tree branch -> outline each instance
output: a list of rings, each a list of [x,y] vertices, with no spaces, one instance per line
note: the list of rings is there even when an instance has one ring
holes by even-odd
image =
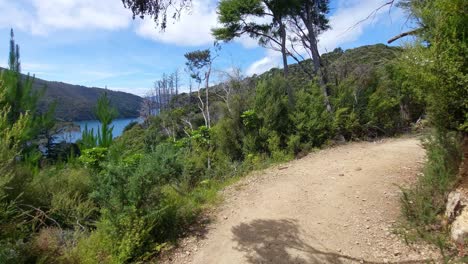
[[[343,35],[349,31],[353,29],[357,26],[370,18],[375,16],[378,12],[379,11],[383,8],[387,6],[390,6],[390,11],[394,4],[394,2],[397,0],[391,0],[383,4],[379,7],[371,12],[367,17],[357,22],[357,23],[350,27],[340,35]]]
[[[418,33],[422,30],[422,28],[419,28],[405,32],[402,33],[388,40],[387,43],[390,44],[395,41],[399,39],[410,35],[414,35]]]

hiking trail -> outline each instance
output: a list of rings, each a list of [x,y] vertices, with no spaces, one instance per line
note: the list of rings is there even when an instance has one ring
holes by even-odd
[[[417,138],[387,139],[374,142],[358,142],[321,150],[300,159],[253,173],[223,191],[224,200],[211,217],[212,221],[205,226],[202,231],[182,240],[179,248],[163,259],[163,263],[226,264],[235,263],[295,263],[299,264],[312,263],[424,263],[434,258],[436,263],[440,257],[436,249],[426,245],[406,245],[401,235],[394,234],[394,228],[401,216],[399,199],[401,192],[398,186],[407,186],[414,182],[424,163],[425,153],[418,139]]]

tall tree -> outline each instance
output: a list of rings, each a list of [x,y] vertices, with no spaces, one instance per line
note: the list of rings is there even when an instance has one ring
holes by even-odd
[[[118,116],[118,112],[115,108],[111,106],[111,102],[106,91],[100,97],[97,102],[95,113],[97,118],[101,122],[101,127],[98,131],[97,138],[97,142],[100,147],[109,147],[112,141],[113,137],[113,126],[110,126],[113,120]]]
[[[282,56],[283,70],[284,76],[287,77],[289,72],[288,59],[289,52],[287,48],[287,30],[286,19],[290,13],[291,1],[285,0],[221,0],[218,6],[219,21],[223,27],[213,29],[212,32],[217,40],[230,41],[245,34],[257,40],[261,46],[281,52]],[[288,85],[287,91],[290,104],[294,103],[293,102],[292,88]]]
[[[27,152],[31,152],[37,151],[37,145],[42,144],[46,142],[44,146],[49,153],[54,135],[55,120],[54,116],[56,103],[52,103],[47,111],[43,112],[38,111],[38,101],[45,91],[46,87],[39,89],[33,89],[34,77],[21,75],[20,49],[18,44],[16,43],[13,29],[11,29],[10,34],[9,48],[8,69],[1,71],[0,73],[2,85],[0,87],[0,109],[9,109],[5,114],[9,125],[13,127],[23,116],[28,115],[27,121],[28,123],[23,129],[23,137],[19,138],[21,147],[21,151]]]
[[[252,38],[257,39],[260,45],[282,52],[284,75],[288,75],[288,66],[287,59],[288,55],[287,46],[287,36],[285,20],[288,13],[289,1],[285,0],[221,0],[218,5],[219,21],[223,27],[215,28],[211,31],[217,40],[226,41],[230,41],[245,34],[249,35]]]
[[[209,49],[204,50],[199,50],[191,52],[185,54],[185,58],[187,59],[186,65],[189,72],[190,72],[191,78],[195,80],[198,84],[198,91],[199,107],[202,112],[205,122],[206,127],[209,128],[211,127],[211,122],[209,106],[209,84],[213,60],[216,58],[213,58]],[[205,101],[202,100],[200,92],[200,87],[203,80],[205,83]]]
[[[11,29],[10,36],[9,59],[8,58],[9,69],[4,71],[4,79],[8,81],[4,84],[5,94],[2,101],[0,99],[0,107],[7,105],[11,108],[8,115],[9,124],[14,124],[19,119],[21,115],[30,111],[31,115],[30,119],[31,123],[27,126],[30,139],[35,138],[43,131],[44,126],[47,126],[52,125],[53,113],[56,109],[52,106],[47,113],[37,113],[37,108],[39,99],[45,91],[45,87],[42,89],[33,89],[34,77],[26,76],[25,78],[21,73],[20,50],[18,43],[16,45],[15,37],[13,29]]]
[[[415,74],[422,70],[428,80],[433,80],[432,85],[428,85],[423,89],[427,96],[428,112],[431,120],[439,132],[445,133],[446,131],[455,130],[461,131],[468,140],[468,59],[468,47],[467,43],[468,31],[468,3],[464,0],[402,0],[397,3],[405,9],[414,19],[418,27],[412,31],[424,45],[420,45],[421,53],[417,59],[420,65],[419,69],[415,68],[411,73]]]
[[[326,107],[330,113],[332,109],[329,100],[329,95],[326,86],[326,74],[320,70],[322,65],[320,54],[318,50],[318,37],[321,33],[330,28],[329,21],[326,16],[329,11],[329,0],[293,0],[291,6],[289,19],[290,29],[295,35],[292,39],[291,49],[298,55],[292,57],[297,60],[297,56],[301,55],[301,51],[297,51],[293,45],[300,43],[313,61],[313,74],[319,76],[320,85],[323,93]]]
[[[20,61],[20,56],[19,45],[15,43],[14,33],[13,29],[11,29],[10,34],[10,41],[9,60],[9,69],[14,72],[20,73],[21,72]]]

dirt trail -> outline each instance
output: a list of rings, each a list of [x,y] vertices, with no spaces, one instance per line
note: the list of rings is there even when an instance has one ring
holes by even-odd
[[[424,152],[418,140],[413,138],[385,140],[377,142],[355,143],[319,151],[304,158],[251,175],[224,192],[225,201],[215,214],[213,222],[207,226],[204,234],[187,238],[171,257],[165,260],[168,263],[221,264],[238,263],[414,263],[425,263],[430,259],[438,259],[437,250],[422,245],[410,247],[405,244],[399,236],[393,234],[393,227],[400,215],[399,202],[400,191],[396,185],[407,185],[414,181],[421,168],[424,157]]]

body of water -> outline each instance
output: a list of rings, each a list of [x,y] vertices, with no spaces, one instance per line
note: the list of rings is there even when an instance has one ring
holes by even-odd
[[[56,142],[60,142],[64,141],[73,143],[80,139],[83,131],[87,125],[88,130],[92,129],[96,135],[101,123],[97,120],[88,120],[84,121],[72,122],[77,125],[81,129],[75,131],[64,133],[60,135],[56,138]],[[113,136],[114,138],[122,135],[124,128],[130,123],[134,121],[140,122],[141,120],[138,118],[128,118],[124,119],[117,119],[112,122],[111,126],[113,126]]]

